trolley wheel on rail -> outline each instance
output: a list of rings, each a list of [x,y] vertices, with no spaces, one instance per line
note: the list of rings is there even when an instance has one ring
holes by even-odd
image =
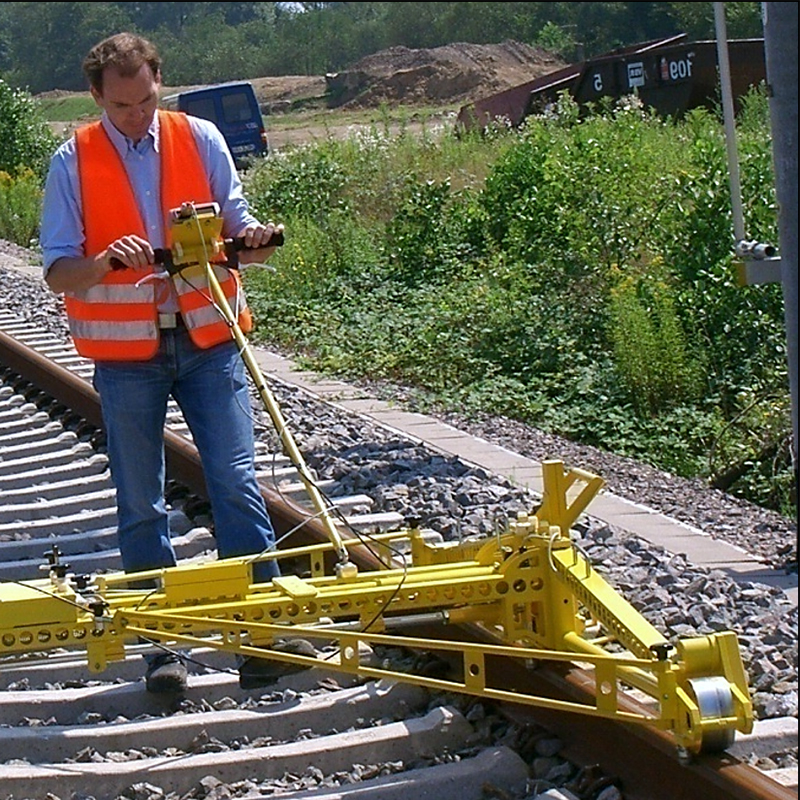
[[[688,682],[692,689],[700,714],[701,720],[725,718],[734,716],[734,704],[729,682],[724,677],[714,676],[710,677],[690,679]],[[735,727],[725,727],[704,732],[700,753],[719,753],[725,751],[733,744],[735,736]]]

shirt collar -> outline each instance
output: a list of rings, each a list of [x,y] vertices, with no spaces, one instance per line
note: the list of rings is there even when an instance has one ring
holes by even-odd
[[[122,158],[134,149],[134,141],[124,135],[113,125],[105,111],[103,111],[101,118],[101,124],[108,135],[112,143]],[[158,112],[156,113],[148,129],[147,135],[150,139],[155,152],[159,152],[160,133],[159,118]]]

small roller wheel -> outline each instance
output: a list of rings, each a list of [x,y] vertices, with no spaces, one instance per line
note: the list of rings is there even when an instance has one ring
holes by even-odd
[[[701,720],[716,718],[732,717],[734,713],[733,697],[729,682],[723,677],[713,677],[690,679],[688,682],[693,690],[700,713]],[[705,753],[719,753],[725,751],[733,744],[735,735],[735,728],[727,727],[704,733],[700,752]]]

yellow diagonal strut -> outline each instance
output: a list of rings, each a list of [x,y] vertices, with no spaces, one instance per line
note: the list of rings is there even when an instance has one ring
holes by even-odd
[[[318,488],[313,480],[279,406],[266,383],[247,339],[238,323],[238,315],[231,307],[220,285],[210,259],[219,252],[223,222],[216,203],[197,207],[194,203],[185,203],[182,207],[171,211],[172,259],[180,275],[190,275],[193,269],[202,271],[207,281],[215,307],[228,326],[232,337],[238,347],[240,356],[269,415],[286,454],[294,465],[318,516],[339,557],[337,568],[343,578],[354,574],[357,568],[349,558],[340,533]]]
[[[440,689],[641,723],[671,732],[679,748],[691,753],[729,745],[734,731],[750,732],[753,722],[752,706],[736,634],[728,631],[670,643],[595,571],[584,554],[570,538],[569,527],[601,487],[602,481],[580,470],[566,471],[560,461],[545,463],[543,502],[535,514],[520,514],[500,536],[456,544],[431,543],[415,527],[370,537],[370,547],[385,554],[396,553],[402,539],[408,554],[378,568],[342,577],[307,570],[307,578],[288,574],[263,585],[252,582],[252,559],[230,559],[134,574],[97,575],[87,582],[53,569],[48,580],[0,584],[0,655],[77,647],[86,648],[90,668],[97,672],[124,656],[125,648],[145,637],[169,646],[209,647],[230,652],[322,666],[368,677],[386,677]],[[576,662],[595,672],[595,698],[586,704],[557,701],[499,685],[486,659],[520,658],[530,662]],[[441,652],[452,664],[453,676],[444,679],[391,671],[363,659],[358,645],[410,647]],[[336,655],[327,662],[265,649],[275,638],[299,635],[332,645]],[[413,625],[475,625],[484,631],[489,644],[408,636]],[[262,557],[324,563],[319,552],[338,549],[334,542],[285,550]],[[629,685],[639,688],[653,699],[645,714],[621,709],[620,692]],[[154,579],[158,588],[148,593],[127,588],[130,581]],[[364,547],[363,539],[344,539],[341,546],[356,551]]]

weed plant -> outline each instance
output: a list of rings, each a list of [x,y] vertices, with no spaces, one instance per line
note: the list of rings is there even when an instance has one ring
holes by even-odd
[[[38,105],[28,93],[13,88],[0,78],[0,237],[27,247],[35,242],[38,232],[43,180],[50,157],[56,145],[56,139],[49,129]]]

